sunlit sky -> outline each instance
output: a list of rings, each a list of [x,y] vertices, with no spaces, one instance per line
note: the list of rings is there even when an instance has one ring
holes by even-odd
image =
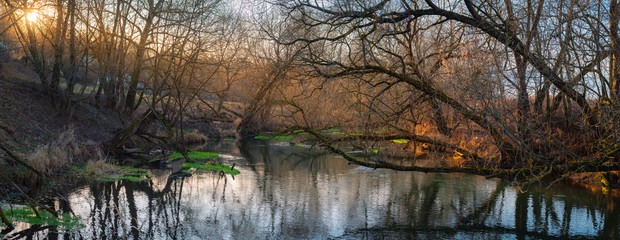
[[[36,22],[38,20],[39,16],[40,15],[38,11],[32,11],[27,13],[26,14],[26,20],[30,22]]]

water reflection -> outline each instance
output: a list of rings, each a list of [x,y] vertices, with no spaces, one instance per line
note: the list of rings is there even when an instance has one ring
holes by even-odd
[[[333,155],[310,151],[300,147],[270,145],[263,142],[250,142],[235,146],[230,143],[206,146],[207,150],[223,153],[227,161],[235,162],[242,173],[234,178],[217,174],[207,174],[177,179],[169,178],[170,171],[156,170],[152,181],[139,183],[123,181],[111,183],[94,183],[76,190],[69,194],[70,203],[56,207],[69,208],[82,217],[87,227],[79,232],[65,235],[52,234],[50,229],[38,230],[28,235],[33,238],[140,239],[281,239],[315,238],[366,239],[386,238],[409,239],[473,238],[488,239],[550,239],[585,238],[618,239],[620,230],[618,200],[567,186],[557,185],[549,189],[534,186],[526,192],[521,192],[503,182],[466,174],[428,174],[366,168],[348,164],[345,160]],[[22,237],[27,236],[14,233],[8,237]]]

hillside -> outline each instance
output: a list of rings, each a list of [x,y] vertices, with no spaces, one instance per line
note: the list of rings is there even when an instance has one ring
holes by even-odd
[[[113,130],[122,127],[117,113],[110,109],[99,109],[85,101],[76,106],[75,111],[71,119],[55,110],[51,104],[47,95],[41,91],[37,74],[29,66],[17,61],[1,62],[0,73],[0,127],[8,131],[0,131],[0,140],[18,152],[25,153],[32,151],[36,147],[53,141],[61,133],[71,126],[75,130],[75,134],[78,141],[88,141],[101,142],[113,137]]]

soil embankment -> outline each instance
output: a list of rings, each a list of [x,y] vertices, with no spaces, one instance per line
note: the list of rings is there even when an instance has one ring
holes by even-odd
[[[77,141],[88,141],[101,142],[113,137],[113,130],[122,127],[117,113],[110,109],[99,109],[84,101],[76,105],[71,119],[64,114],[59,114],[51,104],[48,96],[41,89],[36,73],[23,63],[14,61],[2,63],[0,69],[0,126],[5,130],[0,133],[0,139],[18,152],[28,152],[40,145],[49,143],[70,127],[74,128]]]
[[[16,61],[5,61],[0,63],[0,143],[19,157],[25,159],[35,166],[37,161],[30,161],[33,155],[43,153],[44,164],[59,165],[67,165],[57,160],[62,158],[59,153],[72,157],[75,155],[98,150],[93,146],[98,146],[103,142],[113,137],[115,130],[122,127],[118,114],[111,109],[100,109],[86,101],[82,101],[76,104],[71,118],[66,114],[62,114],[51,105],[49,96],[43,91],[36,73],[24,63]],[[0,151],[0,175],[4,177],[0,181],[0,188],[10,188],[11,184],[6,181],[12,181],[18,184],[35,184],[36,177],[31,172],[9,160],[7,152]],[[51,178],[62,180],[63,171],[54,171],[49,174]],[[58,158],[50,158],[46,155],[53,155]],[[70,136],[61,134],[71,132]],[[78,164],[72,160],[69,164]],[[66,142],[59,143],[61,139]],[[66,146],[72,146],[71,150]]]

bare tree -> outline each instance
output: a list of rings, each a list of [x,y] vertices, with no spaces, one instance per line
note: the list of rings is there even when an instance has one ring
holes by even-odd
[[[297,22],[312,34],[301,33],[291,40],[274,39],[284,45],[307,44],[307,50],[319,45],[325,47],[323,52],[314,52],[304,60],[321,76],[330,79],[350,79],[354,76],[373,87],[381,87],[373,100],[385,107],[403,105],[396,97],[378,98],[390,91],[407,91],[397,86],[403,84],[412,88],[412,97],[420,94],[435,112],[434,123],[440,132],[448,135],[450,131],[438,103],[447,107],[483,130],[492,138],[501,154],[500,168],[518,168],[525,167],[536,169],[533,179],[549,174],[553,165],[575,160],[586,166],[599,166],[608,159],[618,158],[618,154],[586,148],[582,151],[571,147],[571,139],[560,139],[557,133],[561,126],[547,121],[548,125],[542,125],[531,115],[529,95],[535,92],[534,106],[539,110],[545,97],[557,104],[559,98],[564,98],[565,111],[568,115],[576,104],[583,121],[577,121],[581,141],[601,142],[601,134],[613,132],[615,128],[602,123],[616,118],[606,115],[604,121],[591,104],[590,96],[602,96],[590,78],[594,78],[601,69],[595,69],[606,57],[605,34],[600,32],[585,33],[576,30],[580,28],[602,29],[601,20],[606,18],[594,2],[585,4],[572,4],[523,1],[483,2],[463,1],[368,1],[364,2],[336,1],[319,2],[301,0],[275,3],[286,13],[286,19]],[[452,58],[461,61],[472,61],[464,56],[489,55],[496,63],[494,68],[482,68],[470,75],[473,81],[483,83],[476,89],[465,89],[464,81],[450,64]],[[419,50],[435,49],[426,40],[439,42],[437,50],[423,52]],[[464,50],[473,45],[477,53],[469,55]],[[515,76],[505,75],[506,69],[516,69]],[[393,116],[384,110],[372,111],[384,116]],[[479,101],[466,100],[485,92]],[[601,49],[593,54],[580,54],[594,48]],[[549,152],[549,148],[542,149],[537,146],[542,144],[558,151]],[[452,44],[447,36],[460,36]],[[551,88],[560,95],[548,97]],[[403,113],[402,108],[396,107],[394,113]],[[565,119],[577,119],[565,114]],[[456,91],[449,90],[457,83]],[[614,15],[611,9],[606,16]],[[541,32],[555,34],[544,36]],[[505,79],[509,85],[500,84]],[[396,104],[388,104],[391,98]],[[416,100],[411,105],[420,105]],[[511,117],[514,109],[516,117]]]

